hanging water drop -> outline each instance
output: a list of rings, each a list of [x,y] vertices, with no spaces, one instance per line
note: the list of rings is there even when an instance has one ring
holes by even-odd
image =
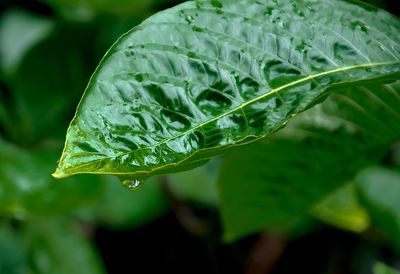
[[[122,182],[123,186],[130,190],[136,190],[140,188],[142,186],[143,182],[143,181],[138,180],[134,179],[136,180],[126,180]]]
[[[187,15],[185,19],[189,24],[193,23],[194,19],[193,16],[189,15],[188,17]]]

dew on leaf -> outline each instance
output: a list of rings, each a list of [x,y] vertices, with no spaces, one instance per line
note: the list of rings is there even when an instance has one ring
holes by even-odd
[[[136,190],[140,188],[143,184],[143,181],[135,179],[133,180],[126,180],[122,182],[123,186],[130,190]]]

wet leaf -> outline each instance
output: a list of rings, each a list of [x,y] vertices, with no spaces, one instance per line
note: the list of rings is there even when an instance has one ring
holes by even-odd
[[[264,1],[247,0],[233,1],[212,1],[187,2],[174,8],[158,13],[120,38],[108,52],[90,80],[67,134],[65,149],[59,166],[54,174],[58,179],[81,173],[102,173],[119,175],[124,180],[142,180],[149,176],[186,170],[203,164],[209,159],[226,153],[232,148],[261,138],[279,129],[298,113],[307,108],[328,91],[358,85],[362,82],[390,81],[399,78],[400,64],[400,21],[386,12],[360,3],[356,4],[338,0]]]

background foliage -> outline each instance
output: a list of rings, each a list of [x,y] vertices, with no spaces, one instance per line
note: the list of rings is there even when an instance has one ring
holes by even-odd
[[[340,94],[301,116],[279,133],[222,159],[216,159],[195,170],[149,180],[139,191],[128,192],[115,177],[79,175],[59,182],[51,177],[64,144],[65,132],[90,76],[106,51],[119,36],[152,14],[180,2],[164,0],[139,1],[61,0],[2,0],[0,8],[0,267],[0,273],[113,273],[142,271],[153,272],[167,268],[179,273],[290,273],[297,270],[312,273],[395,273],[400,264],[400,148],[398,144],[386,149],[370,149],[373,137],[337,125],[329,116],[354,117],[352,108],[341,103],[339,113],[336,105]],[[369,109],[374,117],[387,117],[382,109],[374,109],[370,100],[359,98],[359,102]],[[395,1],[375,1],[370,2],[398,14]],[[290,131],[306,130],[310,133],[304,138],[290,138]],[[396,127],[397,118],[385,119],[389,127]],[[254,172],[258,165],[267,166],[262,173]],[[376,132],[376,127],[369,121],[366,125]],[[251,187],[246,187],[246,182],[258,182]],[[340,169],[330,170],[333,162]]]

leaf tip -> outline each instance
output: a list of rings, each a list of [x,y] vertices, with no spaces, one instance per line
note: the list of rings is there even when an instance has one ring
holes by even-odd
[[[51,174],[54,178],[58,179],[62,179],[68,177],[68,176],[65,172],[64,173],[61,169],[59,165],[54,173]]]
[[[55,178],[57,179],[61,179],[63,177],[61,177],[59,172],[55,171],[57,172],[52,173],[51,175]]]

